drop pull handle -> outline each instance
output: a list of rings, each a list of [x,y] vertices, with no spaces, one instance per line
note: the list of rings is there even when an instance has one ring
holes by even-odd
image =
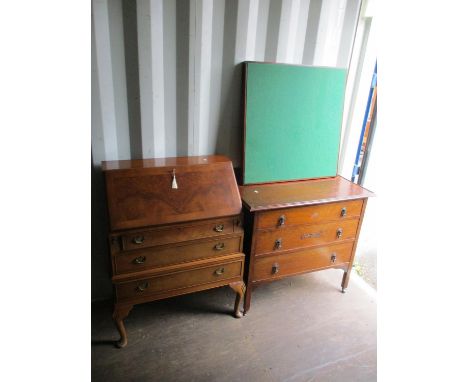
[[[224,249],[225,248],[225,244],[223,243],[217,243],[214,247],[215,250],[219,251]]]
[[[279,238],[275,240],[274,248],[275,250],[277,249],[281,249],[282,245],[282,240],[283,239]]]
[[[133,262],[136,264],[140,265],[145,263],[146,259],[146,257],[144,256],[140,256],[136,258],[135,258]]]
[[[280,268],[279,263],[274,263],[272,266],[272,274],[276,274],[279,273]]]
[[[224,230],[224,226],[223,224],[219,224],[215,226],[214,231],[217,232],[222,232]]]
[[[330,260],[331,260],[331,263],[335,263],[336,261],[336,253],[332,253]]]
[[[278,220],[278,226],[283,226],[285,223],[286,218],[285,215],[281,215]]]
[[[144,282],[146,283],[141,283],[143,284],[138,285],[137,290],[140,292],[142,292],[148,288],[149,284],[148,282]]]
[[[144,236],[137,236],[135,237],[134,237],[132,241],[134,242],[132,243],[138,244],[142,244],[144,241]]]
[[[343,230],[342,228],[338,228],[336,232],[336,234],[337,238],[341,238],[343,234]]]
[[[224,267],[219,267],[221,268],[216,269],[214,273],[215,273],[216,276],[218,276],[222,275],[225,271]]]
[[[341,214],[340,212],[341,217],[345,217],[347,213],[347,211],[346,207],[343,207],[341,210]]]

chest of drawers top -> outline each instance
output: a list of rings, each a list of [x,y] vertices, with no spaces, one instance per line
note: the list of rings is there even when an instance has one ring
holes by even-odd
[[[349,201],[367,198],[375,195],[370,191],[339,176],[333,178],[319,179],[257,185],[240,186],[240,191],[244,207],[251,212],[273,210],[304,206],[311,206],[341,201]],[[354,211],[355,207],[350,203],[352,210],[359,216],[360,212]],[[326,207],[322,207],[325,213]],[[264,220],[269,220],[266,216]],[[268,224],[266,221],[262,224]]]
[[[249,233],[244,250],[250,257],[247,279],[247,287],[244,312],[249,310],[253,285],[264,283],[299,274],[333,268],[343,268],[342,292],[347,287],[361,224],[365,209],[367,198],[373,196],[372,192],[341,177],[341,175],[333,178],[319,179],[257,185],[240,186],[240,190],[245,212],[244,220]]]
[[[234,216],[241,213],[241,201],[235,178],[231,161],[227,157],[221,156],[199,156],[197,157],[185,157],[135,160],[113,161],[103,162],[103,169],[106,179],[109,218],[111,231],[124,230],[217,218],[225,216]]]

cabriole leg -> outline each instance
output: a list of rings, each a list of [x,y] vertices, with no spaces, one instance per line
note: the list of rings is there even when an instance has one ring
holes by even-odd
[[[236,298],[235,302],[234,315],[237,319],[242,317],[242,313],[240,311],[240,303],[242,299],[244,296],[246,288],[244,283],[243,281],[239,281],[239,282],[230,283],[229,285],[236,293]]]
[[[128,342],[126,330],[123,321],[128,315],[130,311],[133,307],[133,305],[118,305],[116,304],[114,308],[113,318],[120,335],[120,340],[116,342],[116,347],[122,348],[126,346]]]

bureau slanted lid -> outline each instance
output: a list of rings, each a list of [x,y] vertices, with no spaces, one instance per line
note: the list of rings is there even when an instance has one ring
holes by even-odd
[[[337,201],[359,199],[367,198],[374,195],[372,192],[356,184],[351,182],[340,176],[330,178],[289,182],[259,185],[240,186],[240,190],[243,203],[250,211],[266,210],[318,204]]]
[[[102,162],[102,168],[105,174],[107,191],[108,206],[111,230],[135,228],[236,215],[241,212],[241,201],[231,161],[225,156],[199,156],[195,157],[161,158],[137,160],[113,161]]]

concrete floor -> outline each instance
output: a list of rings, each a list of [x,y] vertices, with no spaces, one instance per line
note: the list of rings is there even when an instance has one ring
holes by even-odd
[[[340,294],[341,270],[329,270],[285,279],[258,287],[253,293],[251,309],[245,317],[237,320],[231,316],[235,293],[225,287],[136,306],[125,321],[130,341],[125,349],[116,349],[111,342],[119,337],[111,319],[111,302],[94,303],[92,307],[92,380],[113,382],[124,381],[201,381],[241,381],[245,382],[278,381],[324,381],[343,382],[376,381],[376,301],[351,279],[347,293]]]
[[[377,247],[378,229],[377,210],[378,198],[369,198],[367,205],[363,222],[361,229],[355,256],[354,265],[355,269],[366,282],[377,291]]]

